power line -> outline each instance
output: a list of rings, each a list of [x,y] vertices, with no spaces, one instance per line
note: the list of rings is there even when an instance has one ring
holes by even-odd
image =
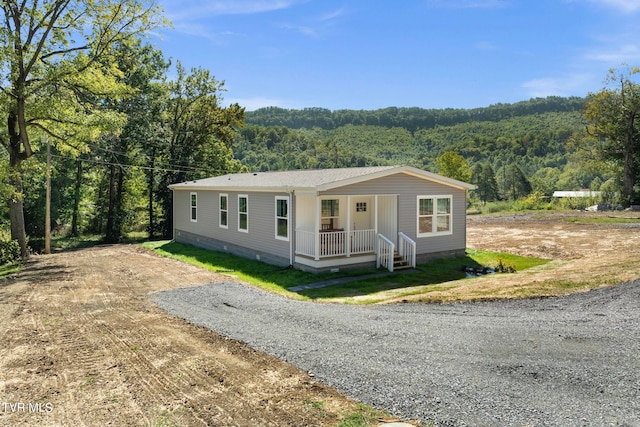
[[[235,171],[216,169],[210,169],[191,167],[183,167],[183,169],[178,169],[176,168],[172,169],[154,166],[154,167],[147,166],[126,164],[115,162],[111,162],[104,160],[99,160],[83,158],[79,157],[74,159],[70,157],[52,154],[52,157],[69,160],[81,161],[87,163],[109,166],[117,166],[123,169],[138,169],[162,172],[185,173],[197,171],[211,173],[221,172],[224,173],[234,173]],[[172,167],[176,165],[168,165]]]
[[[213,169],[209,169],[177,163],[177,164],[164,161],[160,160],[156,160],[159,164],[166,168],[177,168],[184,172],[189,172],[193,171],[198,172],[216,172],[231,173],[235,173],[235,171]],[[123,156],[128,157],[132,154],[131,153],[127,153],[104,147],[95,144],[89,143],[87,145],[95,149],[103,151],[110,154]]]

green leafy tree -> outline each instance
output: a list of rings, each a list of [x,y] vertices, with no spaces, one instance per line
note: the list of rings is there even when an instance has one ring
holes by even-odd
[[[129,42],[144,33],[163,24],[158,7],[139,0],[82,0],[78,1],[60,0],[7,0],[2,2],[3,26],[0,32],[0,114],[6,118],[6,127],[0,134],[0,143],[8,152],[8,187],[11,194],[8,200],[11,224],[11,237],[20,243],[22,257],[28,257],[23,206],[23,176],[22,163],[31,157],[38,148],[37,139],[47,136],[60,150],[76,154],[87,149],[83,142],[92,140],[105,130],[114,130],[122,125],[122,117],[104,108],[99,100],[122,96],[127,93],[127,87],[116,80],[120,73],[111,53],[116,44]]]
[[[165,125],[167,138],[162,147],[164,163],[159,164],[164,170],[160,181],[158,196],[164,215],[161,227],[164,236],[171,237],[173,220],[172,193],[168,188],[170,184],[243,170],[242,164],[233,157],[232,144],[235,139],[237,131],[244,121],[244,109],[236,103],[224,108],[220,105],[221,93],[224,89],[224,83],[217,80],[208,71],[201,68],[193,68],[189,74],[178,61],[177,66],[177,79],[167,83],[167,96],[164,115],[166,119]]]
[[[562,172],[558,168],[545,167],[537,170],[530,179],[531,185],[533,190],[540,193],[545,196],[551,196],[553,192],[559,189],[558,184]]]
[[[493,169],[489,163],[485,162],[486,163],[478,163],[474,166],[472,176],[472,182],[478,187],[475,191],[479,198],[484,203],[497,200],[499,197],[498,187]]]
[[[609,159],[620,165],[622,169],[622,179],[623,201],[626,205],[633,204],[640,204],[640,197],[634,189],[640,180],[640,84],[636,82],[640,74],[640,67],[627,67],[622,70],[611,69],[605,81],[607,86],[597,93],[591,95],[584,112],[585,117],[591,122],[588,128],[588,132],[597,139],[599,152],[604,159]]]
[[[465,158],[454,152],[448,151],[435,159],[435,164],[438,169],[438,173],[447,177],[459,180],[464,182],[468,182],[471,180],[472,172]]]
[[[504,194],[508,199],[515,200],[527,196],[532,192],[532,188],[531,184],[520,167],[515,164],[509,164],[503,169],[504,189]]]

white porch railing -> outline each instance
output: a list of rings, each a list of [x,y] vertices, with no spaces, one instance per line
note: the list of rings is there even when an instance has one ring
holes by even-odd
[[[382,267],[386,268],[391,272],[393,272],[394,266],[394,260],[395,244],[390,240],[381,234],[378,234],[378,251],[376,259],[376,267],[378,268]]]
[[[320,243],[320,257],[326,257],[346,255],[346,231],[323,231],[319,233]]]
[[[398,252],[404,261],[413,268],[417,267],[416,266],[416,242],[411,239],[405,234],[402,232],[398,232]]]
[[[348,232],[346,231],[326,231],[316,232],[296,229],[296,253],[302,255],[316,258],[316,241],[319,241],[319,251],[318,258],[340,256],[355,255],[375,252],[375,230],[371,229],[356,230]]]
[[[371,253],[375,251],[375,229],[364,229],[362,230],[356,230],[350,232],[350,254],[354,254]]]
[[[296,253],[299,254],[312,257],[315,257],[315,241],[317,233],[311,231],[299,230],[296,229]]]

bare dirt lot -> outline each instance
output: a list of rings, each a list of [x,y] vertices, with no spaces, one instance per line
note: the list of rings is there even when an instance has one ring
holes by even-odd
[[[117,245],[34,257],[21,272],[0,282],[0,425],[236,425],[240,426],[333,425],[343,416],[357,410],[352,400],[317,382],[307,374],[275,358],[166,314],[145,297],[150,292],[207,283],[221,279],[217,275],[151,254],[135,246]],[[535,216],[473,217],[469,219],[468,245],[472,247],[555,259],[551,264],[534,271],[509,275],[510,286],[525,286],[550,280],[591,281],[595,287],[640,278],[640,223],[608,224],[588,222],[594,218],[607,218],[606,214],[574,214]],[[505,285],[505,278],[483,278],[480,285],[489,290]],[[577,222],[567,221],[576,215],[582,220]]]
[[[0,282],[0,426],[51,425],[80,426],[116,425],[243,426],[332,425],[341,416],[354,410],[355,403],[330,388],[317,383],[305,373],[275,358],[166,314],[145,297],[150,292],[220,280],[215,274],[153,255],[135,246],[122,245],[101,247],[37,257],[15,278]]]

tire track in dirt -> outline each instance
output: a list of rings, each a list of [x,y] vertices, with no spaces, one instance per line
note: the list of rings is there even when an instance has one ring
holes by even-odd
[[[212,273],[171,260],[160,258],[134,246],[117,245],[37,257],[13,280],[0,283],[0,314],[9,321],[0,323],[0,334],[4,345],[0,347],[0,400],[12,402],[37,402],[52,404],[51,413],[19,413],[0,411],[0,426],[29,425],[87,425],[276,426],[325,425],[335,423],[340,414],[355,411],[355,403],[340,395],[334,390],[314,382],[306,374],[275,358],[253,350],[240,343],[166,314],[145,297],[149,292],[209,282],[219,277]],[[308,402],[323,402],[320,408]]]

